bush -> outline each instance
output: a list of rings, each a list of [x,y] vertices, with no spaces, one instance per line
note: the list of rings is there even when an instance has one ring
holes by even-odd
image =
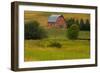
[[[50,45],[47,46],[52,47],[61,48],[62,46],[59,42],[53,41],[55,42],[51,42]]]
[[[41,39],[47,37],[45,29],[44,29],[38,25],[41,25],[36,21],[31,21],[33,22],[29,22],[25,24],[25,32],[24,30],[25,34],[25,39]]]
[[[67,29],[67,37],[70,39],[77,39],[79,34],[79,26],[77,24],[73,24],[70,28]]]

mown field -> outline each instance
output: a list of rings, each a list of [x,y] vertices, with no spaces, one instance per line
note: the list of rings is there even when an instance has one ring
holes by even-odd
[[[90,41],[88,40],[82,40],[82,39],[86,38],[84,39],[89,39],[90,34],[89,31],[80,31],[79,35],[79,39],[75,40],[70,40],[66,38],[66,33],[65,35],[66,31],[64,29],[58,30],[52,29],[54,30],[47,30],[48,32],[48,36],[49,34],[48,38],[47,38],[40,40],[25,40],[25,48],[24,53],[25,51],[24,55],[25,61],[38,61],[53,60],[63,60],[67,59],[65,60],[70,59],[83,59],[90,58]],[[56,41],[58,42],[63,46],[60,48],[47,46],[52,42],[53,42]],[[81,41],[80,39],[81,38]]]

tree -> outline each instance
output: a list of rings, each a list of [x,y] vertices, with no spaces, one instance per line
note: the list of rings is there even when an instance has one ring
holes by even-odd
[[[86,25],[85,29],[86,27],[86,30],[90,30],[90,23],[88,19],[87,18],[85,25]]]
[[[90,30],[90,23],[88,19],[84,22],[82,18],[80,21],[80,30],[84,30],[85,31]]]
[[[79,32],[79,26],[76,24],[74,24],[68,28],[67,31],[67,36],[68,38],[73,40],[78,38]]]
[[[74,18],[69,18],[71,19],[66,19],[67,28],[68,28],[73,24],[75,24],[75,22]]]
[[[41,25],[36,21],[32,21],[27,23],[26,22],[24,29],[25,27],[25,32],[24,30],[25,36],[24,34],[25,38],[26,39],[41,39],[46,37],[47,36],[46,33],[45,29],[44,29],[38,25]]]
[[[75,22],[79,27],[80,24],[78,18]]]
[[[84,26],[85,27],[83,19],[81,19],[80,22],[80,30],[84,30]]]

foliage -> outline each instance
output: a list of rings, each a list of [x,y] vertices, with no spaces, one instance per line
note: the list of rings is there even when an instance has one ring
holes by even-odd
[[[69,28],[67,30],[67,37],[70,39],[77,39],[79,34],[79,26],[75,24],[74,24]]]
[[[76,23],[75,22],[74,18],[69,18],[71,19],[66,19],[67,28],[69,28],[72,24]]]
[[[41,39],[47,37],[45,29],[39,26],[40,24],[36,21],[32,21],[27,23],[26,22],[24,29],[25,27],[25,39]]]
[[[80,30],[86,30],[84,31],[90,30],[90,24],[88,18],[85,23],[82,18],[80,21]]]
[[[88,19],[87,18],[85,25],[86,25],[85,30],[90,30],[90,23]]]
[[[52,42],[47,46],[52,47],[61,48],[62,46],[59,42],[55,41]]]
[[[78,18],[75,22],[75,24],[80,25]]]
[[[69,18],[71,19],[66,19],[66,23],[67,27],[68,28],[74,24],[76,24],[80,26],[80,28],[79,26],[80,30],[82,30],[89,31],[90,29],[90,23],[88,19],[84,20],[83,19],[77,20],[79,19]]]

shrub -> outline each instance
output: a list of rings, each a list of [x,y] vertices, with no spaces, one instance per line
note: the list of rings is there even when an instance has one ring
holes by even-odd
[[[25,39],[41,39],[46,37],[47,36],[46,33],[45,29],[44,29],[38,25],[41,25],[36,21],[32,21],[27,23],[26,22],[24,29],[25,27],[25,32],[24,30],[25,34]]]
[[[70,28],[67,29],[67,37],[70,39],[77,39],[78,38],[79,30],[79,26],[77,24],[73,24]]]
[[[55,41],[53,42],[52,42],[47,46],[52,47],[61,48],[62,46],[59,42]]]

